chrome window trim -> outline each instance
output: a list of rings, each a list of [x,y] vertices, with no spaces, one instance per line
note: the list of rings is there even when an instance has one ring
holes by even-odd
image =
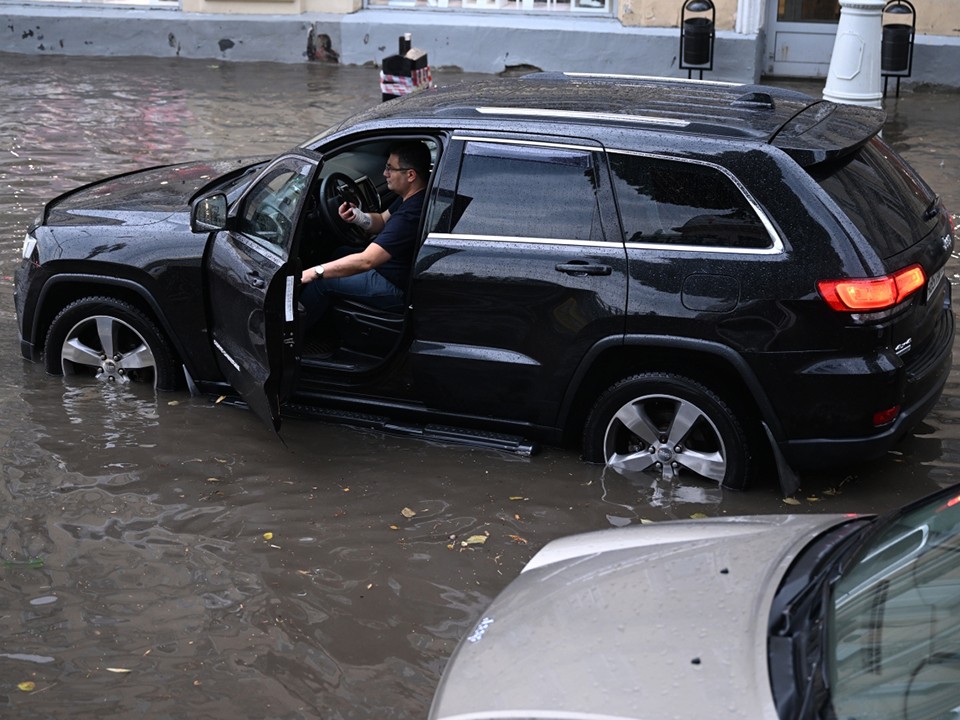
[[[585,145],[552,141],[548,141],[508,138],[502,138],[485,136],[460,134],[455,132],[451,139],[456,141],[473,142],[479,142],[554,148],[576,150],[592,152],[600,152],[603,148],[599,143],[595,145]]]
[[[268,241],[251,234],[244,233],[240,231],[227,232],[237,243],[243,245],[250,251],[256,253],[265,259],[275,264],[278,268],[283,265],[286,259],[283,255],[278,254],[274,249],[282,246],[270,243],[268,246]]]
[[[477,112],[484,114],[530,117],[544,117],[560,119],[587,120],[606,122],[620,122],[659,125],[684,128],[690,125],[691,121],[641,115],[548,109],[546,108],[482,106],[476,108]]]
[[[598,248],[605,248],[616,250],[617,254],[622,254],[623,244],[616,241],[607,241],[543,238],[537,238],[513,236],[431,232],[425,240],[425,244],[437,240],[436,244],[451,245],[461,244],[465,246],[473,245],[478,242],[530,244],[528,245],[555,245]]]
[[[774,248],[728,248],[716,246],[701,246],[672,244],[640,243],[626,242],[625,247],[629,250],[646,250],[673,251],[685,253],[743,255],[758,255],[762,256],[783,254],[782,249]]]
[[[669,244],[670,243],[625,242],[627,249],[667,249],[685,252],[742,254],[749,255],[772,255],[785,253],[785,245],[772,222],[739,179],[725,167],[704,160],[684,158],[656,153],[648,153],[623,149],[606,149],[607,154],[620,154],[644,157],[675,162],[695,164],[711,168],[718,171],[727,177],[741,193],[761,221],[771,240],[771,246],[767,248],[734,248],[722,246],[696,246]]]

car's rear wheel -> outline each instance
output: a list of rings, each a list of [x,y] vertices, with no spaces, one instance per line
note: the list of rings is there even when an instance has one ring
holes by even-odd
[[[705,480],[733,489],[745,489],[750,481],[750,450],[747,437],[737,416],[725,402],[703,385],[686,377],[667,373],[645,373],[624,379],[610,387],[601,395],[587,419],[584,436],[584,455],[587,460],[603,463],[628,477],[651,475],[670,482],[678,476]]]
[[[167,341],[153,322],[142,312],[128,303],[113,298],[93,297],[74,301],[65,307],[52,322],[44,347],[46,370],[53,374],[76,375],[90,375],[106,383],[145,383],[162,390],[175,389],[177,382],[177,366]]]

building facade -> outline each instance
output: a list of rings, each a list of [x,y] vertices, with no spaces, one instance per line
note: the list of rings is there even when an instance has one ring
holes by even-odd
[[[683,77],[692,74],[680,51],[681,28],[703,30],[709,22],[714,32],[710,62],[703,79],[755,82],[764,77],[826,77],[840,13],[840,0],[707,0],[707,11],[696,11],[697,0],[102,0],[0,0],[0,51],[88,55],[146,55],[293,62],[316,59],[355,65],[374,64],[396,52],[398,36],[410,32],[416,46],[427,51],[433,67],[457,67],[468,72],[497,73],[514,68],[659,75]],[[912,35],[912,67],[903,84],[920,83],[960,88],[960,0],[891,0],[883,14],[885,24],[908,25]],[[903,6],[904,13],[889,12],[894,4]]]

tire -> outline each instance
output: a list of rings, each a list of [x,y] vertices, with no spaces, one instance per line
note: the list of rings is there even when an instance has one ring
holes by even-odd
[[[106,382],[121,384],[131,382],[149,384],[160,390],[176,389],[179,375],[173,352],[160,330],[144,313],[128,303],[108,297],[91,297],[74,301],[65,307],[52,322],[44,346],[44,361],[47,372],[58,375],[88,375]]]
[[[610,387],[601,395],[589,415],[584,429],[584,456],[586,460],[603,463],[628,477],[652,476],[671,482],[677,476],[706,480],[730,489],[745,489],[750,483],[751,453],[747,437],[737,416],[715,393],[694,380],[670,373],[645,373],[624,379]]]

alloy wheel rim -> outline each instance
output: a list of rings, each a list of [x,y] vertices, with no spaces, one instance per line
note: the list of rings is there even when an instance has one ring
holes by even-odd
[[[681,473],[721,484],[726,474],[728,456],[723,440],[716,426],[706,413],[693,403],[671,395],[655,394],[634,399],[626,403],[615,413],[606,430],[604,441],[605,464],[625,476],[654,475],[665,481],[672,481]]]
[[[134,381],[149,381],[155,388],[157,383],[156,361],[152,351],[143,336],[129,324],[113,316],[97,315],[85,319],[76,324],[68,333],[61,348],[61,365],[64,375],[90,374],[105,383],[125,384]]]

